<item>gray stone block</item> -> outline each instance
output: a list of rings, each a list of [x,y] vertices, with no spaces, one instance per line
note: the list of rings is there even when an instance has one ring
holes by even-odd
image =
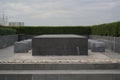
[[[91,42],[91,51],[94,52],[105,52],[105,43],[103,42],[93,41],[95,42]]]
[[[33,50],[32,54],[33,56],[40,55],[88,55],[88,39],[85,37],[77,35],[40,35],[42,36],[34,37],[32,40],[32,48],[33,46],[32,52]]]
[[[23,53],[28,52],[28,45],[27,47],[28,43],[26,42],[21,42],[23,41],[19,42],[15,42],[14,47],[14,52],[17,53]]]
[[[115,52],[120,53],[120,48],[119,50],[120,46],[120,42],[119,44],[120,40],[120,37],[116,37],[106,36],[100,36],[96,35],[98,36],[92,35],[90,35],[91,40],[92,39],[95,39],[100,41],[105,42],[106,46],[106,48],[107,50]]]
[[[26,42],[28,47],[28,50],[31,50],[32,48],[32,39],[28,39],[23,41],[24,42]]]
[[[88,49],[91,49],[92,45],[92,43],[97,41],[98,40],[88,39]]]

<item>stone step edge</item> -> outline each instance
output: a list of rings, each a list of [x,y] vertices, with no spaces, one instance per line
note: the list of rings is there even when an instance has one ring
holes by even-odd
[[[0,64],[0,70],[84,70],[82,69],[87,70],[92,70],[90,69],[95,70],[102,70],[100,69],[105,70],[115,69],[120,70],[120,64],[117,64],[113,63],[115,64],[111,64],[107,63],[109,64]]]
[[[43,75],[47,74],[45,75],[50,74],[54,75],[58,74],[62,74],[60,75],[64,74],[62,75],[67,74],[120,74],[120,70],[116,70],[114,69],[112,70],[0,70],[0,75],[5,74],[42,74],[40,75],[44,74]]]

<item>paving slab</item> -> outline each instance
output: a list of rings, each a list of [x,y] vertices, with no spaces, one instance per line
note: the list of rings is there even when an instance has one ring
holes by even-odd
[[[0,50],[0,59],[7,59],[13,56],[14,56],[14,47],[13,46],[9,46],[9,47],[1,49]]]
[[[120,74],[120,70],[2,70],[1,69],[0,74]]]
[[[70,55],[66,56],[32,56],[32,50],[28,50],[30,51],[26,53],[16,53],[18,54],[13,53],[13,48],[14,50],[13,46],[11,46],[9,47],[4,49],[0,49],[0,64],[8,63],[12,64],[13,63],[19,63],[23,64],[28,63],[37,63],[35,64],[48,63],[46,64],[51,63],[61,63],[59,64],[64,63],[120,63],[120,54],[117,53],[105,52],[100,53],[102,52],[91,52],[89,49],[88,54],[87,56],[84,55],[80,56],[82,55],[76,56],[68,56]]]

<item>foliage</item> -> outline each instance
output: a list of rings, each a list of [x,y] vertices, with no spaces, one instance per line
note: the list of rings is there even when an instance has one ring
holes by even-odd
[[[42,26],[38,27],[33,27],[35,26],[31,27],[21,27],[17,28],[16,27],[18,34],[30,34],[35,35],[48,34],[74,34],[85,35],[89,35],[91,32],[91,28],[89,27],[78,27],[80,26],[73,27],[75,26],[69,27],[68,26],[62,27],[53,27],[47,26],[49,27],[45,26],[41,27]]]
[[[16,34],[16,30],[14,29],[2,27],[0,27],[0,35],[11,35]]]
[[[116,36],[116,37],[120,36],[120,22],[115,22],[113,23],[103,24],[99,25],[95,25],[91,27],[91,31],[92,33],[90,34],[94,35],[98,35],[109,36]]]

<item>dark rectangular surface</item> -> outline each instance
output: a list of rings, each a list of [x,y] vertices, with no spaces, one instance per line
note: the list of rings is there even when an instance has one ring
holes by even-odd
[[[88,70],[80,71],[82,70],[78,71],[73,71],[75,70],[67,71],[56,71],[58,70],[54,71],[45,71],[41,70],[43,71],[19,71],[21,72],[17,71],[9,71],[11,72],[7,71],[9,72],[5,71],[1,71],[5,74],[0,74],[0,80],[118,80],[120,79],[120,75],[119,71],[109,70],[110,71],[96,70],[98,71],[94,70]]]
[[[112,63],[107,63],[109,64],[105,63],[107,64],[103,63],[95,64],[96,63],[92,64],[94,63],[88,64],[81,64],[83,63],[79,64],[73,64],[75,63],[71,64],[73,63],[69,64],[58,64],[60,63],[56,64],[58,63],[54,64],[48,64],[50,63],[46,64],[0,64],[0,70],[83,70],[87,69],[88,71],[88,69],[93,70],[99,70],[103,69],[101,70],[115,69],[119,70],[120,68],[120,64]]]
[[[87,55],[88,53],[88,39],[86,37],[75,35],[42,35],[40,36],[34,37],[32,40],[32,46],[33,48],[32,52],[33,50],[32,54],[33,56],[40,55]]]

